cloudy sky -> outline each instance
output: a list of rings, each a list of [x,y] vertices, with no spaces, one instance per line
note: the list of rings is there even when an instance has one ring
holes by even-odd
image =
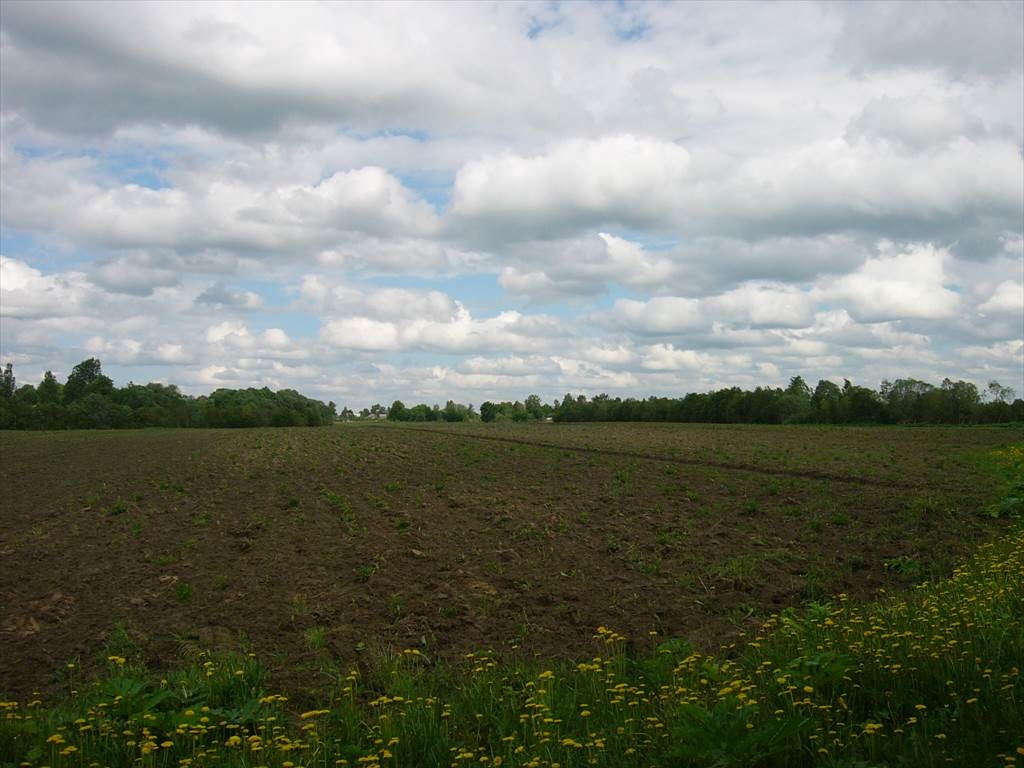
[[[521,399],[530,394],[676,395],[726,386],[784,385],[793,374],[877,386],[883,378],[998,380],[1024,394],[1024,5],[1018,2],[869,4],[623,3],[49,3],[4,1],[0,15],[0,215],[0,362],[13,361],[20,382],[37,382],[46,368],[64,378],[76,362],[95,355],[118,384],[161,380],[198,395],[219,387],[288,387],[340,405]]]

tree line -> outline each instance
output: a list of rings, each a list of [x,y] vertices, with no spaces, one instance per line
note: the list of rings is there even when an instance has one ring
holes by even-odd
[[[549,420],[557,422],[636,421],[784,424],[795,423],[840,424],[980,424],[1024,422],[1024,400],[1015,397],[1015,391],[992,380],[983,391],[970,382],[945,379],[938,386],[909,377],[883,382],[877,391],[845,381],[842,387],[829,380],[820,380],[813,391],[801,376],[794,376],[786,388],[759,387],[749,390],[733,387],[679,397],[623,398],[600,394],[592,398],[567,394],[559,401],[545,403],[534,393],[522,401],[483,402],[478,409],[448,400],[445,406],[420,404],[409,407],[398,399],[388,408],[378,403],[358,413],[343,408],[340,419],[385,419],[400,422],[519,422]],[[17,386],[11,362],[0,375],[0,429],[84,429],[93,428],[318,426],[332,424],[337,417],[335,404],[310,399],[290,389],[274,392],[267,388],[219,389],[206,396],[184,396],[176,386],[153,383],[116,388],[95,357],[77,364],[63,384],[48,370],[39,384]]]
[[[176,386],[153,383],[142,385],[131,383],[119,389],[102,371],[101,362],[94,357],[77,364],[64,383],[60,383],[51,371],[47,371],[38,385],[26,384],[17,387],[12,364],[8,363],[0,376],[0,429],[95,429],[161,427],[227,427],[316,426],[333,424],[335,418],[335,405],[310,399],[290,389],[274,392],[267,388],[219,389],[207,396],[194,397],[183,395]]]
[[[443,408],[436,404],[430,406],[421,403],[408,408],[401,400],[395,400],[389,409],[379,404],[375,404],[369,409],[364,409],[359,413],[360,418],[381,419],[399,422],[453,422],[476,421],[481,420],[481,415],[475,411],[472,404],[465,405],[449,400]],[[355,418],[355,414],[346,408],[341,413],[343,419]]]
[[[393,421],[468,420],[525,422],[549,419],[556,422],[639,421],[779,424],[802,423],[833,424],[980,424],[1024,422],[1024,400],[1016,399],[1014,391],[992,380],[983,392],[974,383],[945,379],[938,386],[912,378],[883,381],[878,391],[845,381],[842,387],[829,380],[820,380],[813,391],[801,376],[793,377],[786,388],[758,387],[752,390],[731,387],[705,393],[691,393],[681,397],[622,398],[601,394],[589,399],[584,395],[566,394],[562,400],[545,405],[537,395],[531,395],[524,401],[483,402],[477,415],[472,406],[458,407],[450,401],[445,409],[420,405],[410,408],[396,400],[386,417]]]
[[[878,391],[845,381],[842,387],[829,380],[820,380],[813,391],[801,376],[795,376],[786,388],[759,387],[749,390],[733,387],[705,393],[691,393],[681,398],[653,397],[640,400],[615,398],[600,394],[589,401],[583,396],[566,395],[551,415],[554,421],[653,421],[778,424],[801,423],[834,424],[974,424],[1024,422],[1024,401],[1014,398],[1014,390],[991,381],[983,394],[972,382],[946,380],[937,386],[913,378],[883,381]]]

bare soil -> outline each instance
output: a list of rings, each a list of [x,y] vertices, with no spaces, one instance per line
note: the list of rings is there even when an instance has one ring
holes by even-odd
[[[981,457],[1011,442],[1012,433],[997,429],[859,429],[668,425],[556,425],[402,427],[357,424],[318,429],[0,433],[0,693],[17,697],[54,689],[68,661],[87,668],[100,663],[111,643],[129,641],[146,662],[165,667],[194,649],[252,649],[269,663],[275,688],[314,696],[332,683],[326,670],[387,649],[418,648],[429,658],[443,658],[486,647],[542,657],[585,657],[595,628],[608,625],[643,646],[672,636],[708,649],[730,641],[774,611],[843,592],[860,597],[947,572],[981,540],[998,534],[1003,523],[979,515],[998,488]]]

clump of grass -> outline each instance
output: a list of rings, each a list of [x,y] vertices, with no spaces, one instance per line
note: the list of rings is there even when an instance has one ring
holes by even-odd
[[[1020,520],[1024,515],[1024,446],[1013,445],[1001,450],[995,451],[987,458],[994,466],[996,472],[1005,483],[1005,491],[1000,500],[983,511],[986,516],[994,518],[1010,518]]]
[[[326,489],[322,489],[321,494],[324,499],[330,506],[336,510],[340,521],[348,534],[351,538],[366,532],[360,524],[358,518],[351,505],[348,499],[335,492]]]
[[[175,583],[174,588],[175,596],[179,602],[186,603],[190,601],[193,595],[193,587],[189,582],[179,581]]]
[[[899,556],[901,557],[887,559],[882,563],[886,569],[891,570],[898,573],[911,582],[919,582],[924,578],[925,570],[921,563],[914,559],[908,556]]]
[[[308,648],[312,650],[322,650],[326,645],[326,628],[322,626],[316,625],[305,630],[303,634],[304,639]]]
[[[129,510],[128,502],[120,498],[120,497],[104,510],[104,513],[109,516],[118,516],[123,514]]]

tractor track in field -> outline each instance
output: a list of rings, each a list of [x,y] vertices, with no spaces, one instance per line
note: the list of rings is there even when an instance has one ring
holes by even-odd
[[[389,424],[386,428],[407,432],[426,433],[458,439],[472,439],[564,451],[587,455],[593,455],[635,459],[683,466],[702,467],[774,476],[836,482],[861,486],[905,490],[955,490],[950,487],[876,479],[811,470],[793,470],[765,467],[748,464],[654,454],[627,450],[553,443],[503,436],[394,425]]]

